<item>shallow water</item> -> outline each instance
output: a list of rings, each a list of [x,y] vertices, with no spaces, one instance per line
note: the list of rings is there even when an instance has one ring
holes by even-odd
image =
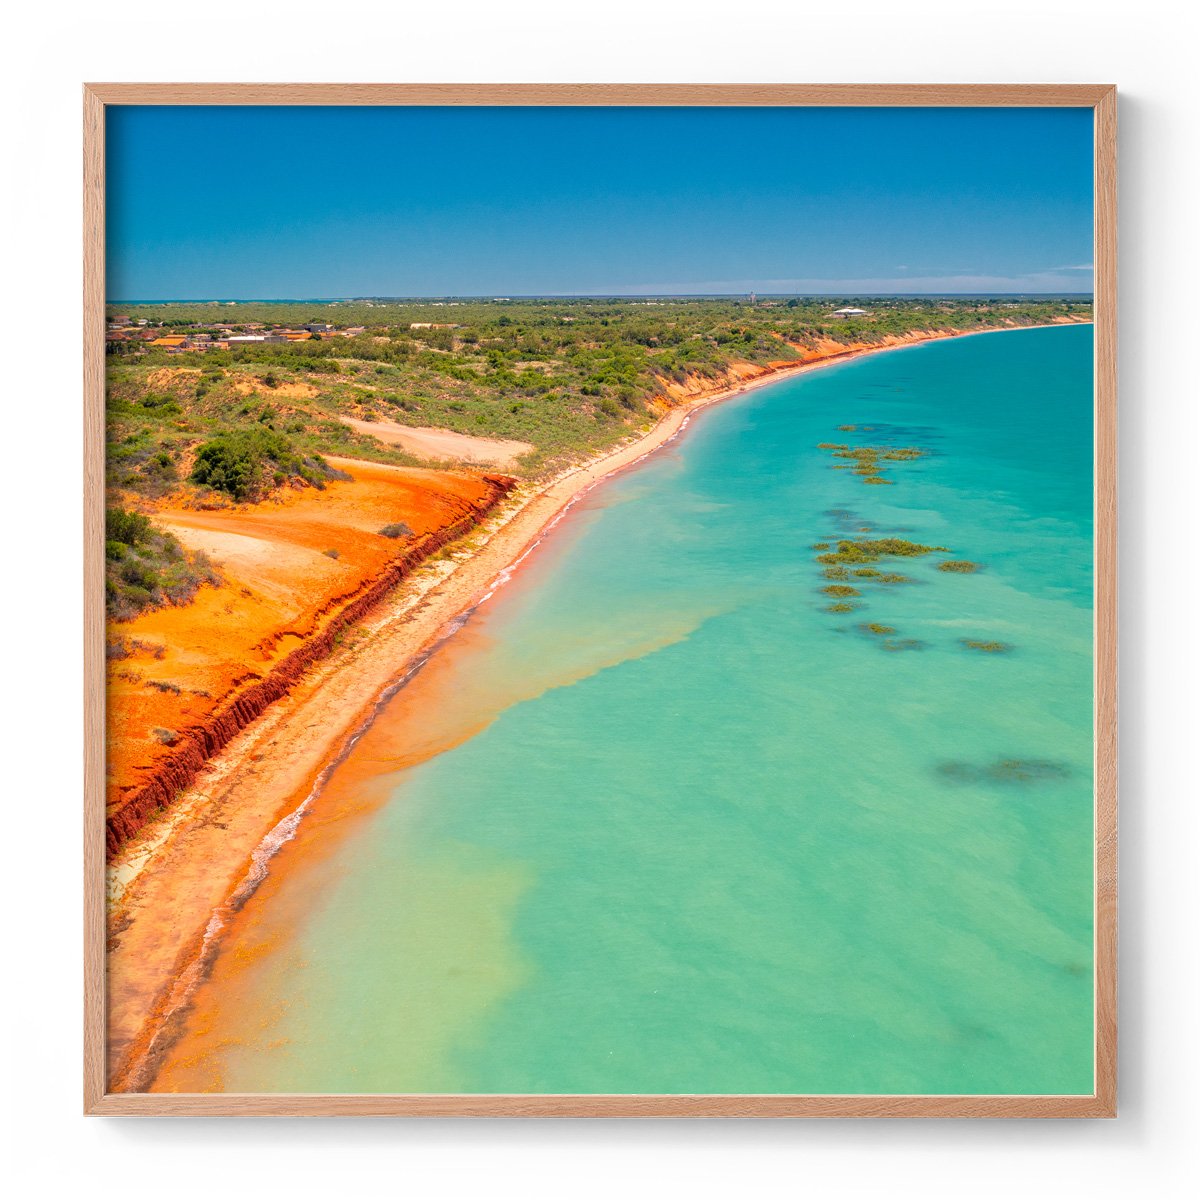
[[[169,1090],[307,1091],[1088,1093],[1092,1083],[1092,565],[1091,326],[1073,326],[938,342],[824,368],[709,410],[664,452],[592,493],[505,586],[389,705],[340,769],[235,925],[157,1086]],[[951,551],[870,565],[911,576],[910,584],[860,582],[862,609],[831,615],[813,543],[857,536],[898,536]],[[887,464],[892,486],[867,486],[818,442],[920,446],[926,457]],[[946,557],[983,564],[973,575],[937,571]],[[966,648],[961,639],[1005,643],[1001,654]]]

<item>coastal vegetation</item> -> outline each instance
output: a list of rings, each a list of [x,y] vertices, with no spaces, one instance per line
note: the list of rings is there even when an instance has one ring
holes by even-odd
[[[188,603],[204,583],[216,584],[220,582],[218,575],[203,554],[188,554],[173,535],[155,526],[146,515],[113,506],[106,511],[105,573],[106,612],[113,621],[127,620],[149,608]],[[126,657],[130,651],[125,643],[119,643],[112,657]]]
[[[336,474],[320,455],[302,453],[285,437],[271,428],[236,429],[219,435],[197,448],[190,477],[193,482],[227,493],[238,501],[261,499],[275,488],[285,484],[309,485],[323,490],[326,478]]]
[[[405,465],[421,461],[362,430],[362,423],[386,421],[532,445],[514,473],[537,478],[639,432],[685,393],[736,381],[735,369],[770,369],[843,347],[869,346],[922,331],[958,332],[1090,318],[1090,305],[1072,301],[885,299],[871,301],[868,315],[850,320],[834,319],[832,300],[796,298],[753,302],[728,299],[475,301],[206,304],[187,303],[110,306],[111,339],[108,343],[108,484],[125,496],[162,497],[191,476],[198,447],[224,434],[262,429],[279,434],[305,470],[284,467],[285,477],[316,485],[322,476],[312,461],[327,454]],[[230,341],[284,326],[298,330],[296,340]],[[866,480],[885,477],[867,458],[847,461]],[[253,471],[249,499],[274,477]],[[184,353],[176,343],[182,338],[198,353]]]

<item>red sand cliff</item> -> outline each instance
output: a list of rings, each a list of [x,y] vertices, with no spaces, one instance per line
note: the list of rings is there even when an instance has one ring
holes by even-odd
[[[204,587],[190,606],[155,610],[109,629],[110,641],[121,640],[132,653],[109,662],[107,851],[110,856],[150,818],[192,783],[205,763],[272,703],[287,693],[312,664],[328,654],[346,632],[425,559],[475,527],[509,492],[516,482],[504,476],[397,468],[361,462],[336,462],[353,474],[353,481],[331,483],[325,491],[292,491],[267,504],[209,511],[163,509],[155,517],[190,548],[207,552],[224,578],[220,588]],[[414,535],[393,540],[378,534],[383,526],[403,520]]]

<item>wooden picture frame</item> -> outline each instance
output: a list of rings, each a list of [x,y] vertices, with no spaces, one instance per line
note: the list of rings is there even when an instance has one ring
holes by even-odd
[[[329,1115],[478,1116],[996,1117],[1091,1118],[1116,1116],[1117,1041],[1116,896],[1116,687],[1117,681],[1116,424],[1116,89],[1109,85],[589,85],[142,84],[100,83],[84,86],[84,388],[85,782],[84,815],[85,886],[84,1109],[87,1114],[203,1116]],[[893,106],[1090,107],[1094,111],[1095,229],[1095,539],[1094,742],[1095,1090],[1093,1095],[434,1095],[143,1094],[109,1092],[105,1064],[105,639],[104,628],[105,110],[109,105]]]

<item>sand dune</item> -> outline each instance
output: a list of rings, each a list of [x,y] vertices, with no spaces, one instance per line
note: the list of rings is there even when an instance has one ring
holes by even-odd
[[[535,446],[521,441],[478,437],[432,427],[412,427],[386,420],[368,421],[342,416],[343,421],[357,432],[372,436],[390,445],[398,445],[407,451],[424,459],[446,461],[461,460],[476,463],[508,467],[514,466],[518,457],[533,450]]]

